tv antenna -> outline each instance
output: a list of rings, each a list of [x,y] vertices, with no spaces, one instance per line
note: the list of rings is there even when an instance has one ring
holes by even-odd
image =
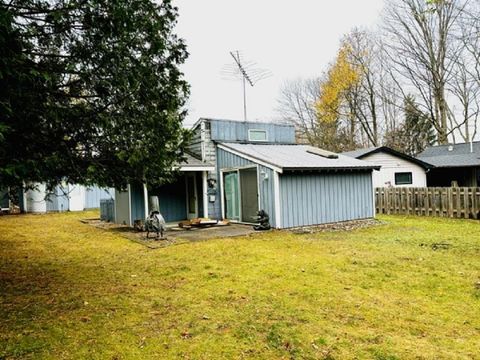
[[[247,121],[246,87],[247,83],[252,87],[261,80],[265,79],[272,76],[272,74],[269,70],[258,68],[256,63],[249,61],[244,60],[242,54],[237,50],[233,51],[230,51],[230,54],[234,60],[234,63],[224,66],[222,73],[227,79],[241,80],[243,88],[243,97],[244,117],[244,121]]]

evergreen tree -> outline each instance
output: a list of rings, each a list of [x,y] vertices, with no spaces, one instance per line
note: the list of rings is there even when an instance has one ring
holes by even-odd
[[[403,135],[404,149],[405,153],[414,156],[419,154],[427,147],[434,144],[436,140],[435,130],[427,114],[423,113],[418,107],[413,96],[410,95],[405,98],[404,106],[405,121],[403,127]]]
[[[0,66],[0,187],[17,185],[30,181],[56,183],[62,180],[78,183],[123,187],[129,182],[144,181],[154,184],[170,179],[173,174],[172,166],[182,157],[188,134],[181,126],[185,113],[184,106],[188,93],[188,87],[178,67],[185,61],[187,54],[185,44],[173,33],[178,10],[169,1],[138,0],[122,1],[96,0],[1,0],[0,15]]]
[[[429,120],[428,115],[421,111],[415,101],[414,97],[410,95],[404,99],[404,121],[399,128],[393,129],[385,134],[384,139],[384,144],[392,148],[409,155],[415,156],[422,152],[427,147],[433,145],[436,141],[436,134],[432,124]]]

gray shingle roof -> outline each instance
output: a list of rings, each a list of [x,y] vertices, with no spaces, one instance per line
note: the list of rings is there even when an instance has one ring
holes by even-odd
[[[428,148],[417,156],[418,159],[429,163],[437,167],[465,167],[480,166],[480,142],[473,142],[473,152],[471,152],[470,143],[433,146]]]
[[[374,147],[362,149],[358,149],[354,151],[345,152],[341,154],[349,156],[359,159],[366,159],[367,156],[371,154],[383,152],[401,158],[405,160],[416,164],[424,168],[424,169],[428,169],[433,167],[431,163],[422,160],[418,158],[413,157],[403,153],[395,150],[386,146],[377,146],[379,147]]]
[[[344,152],[341,154],[348,156],[356,158],[362,157],[362,156],[380,148],[381,147],[370,147],[372,148],[367,148],[359,149],[352,151]]]
[[[191,169],[200,168],[210,167],[210,168],[214,169],[214,165],[210,163],[201,161],[201,160],[191,155],[192,154],[185,153],[184,156],[187,160],[179,164],[180,171],[184,171],[187,168]]]
[[[330,158],[311,153],[310,151],[315,151],[316,148],[306,145],[253,144],[229,143],[221,143],[220,145],[226,148],[247,156],[251,158],[271,165],[282,170],[340,170],[363,169],[378,169],[379,167],[368,162],[360,160],[340,154],[336,154],[337,158]]]

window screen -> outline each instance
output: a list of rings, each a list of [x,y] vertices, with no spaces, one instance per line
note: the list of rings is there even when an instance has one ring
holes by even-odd
[[[412,184],[412,173],[410,172],[404,172],[400,173],[395,173],[395,184],[397,185],[401,185]]]
[[[249,137],[249,141],[267,141],[267,131],[265,130],[254,130],[252,129],[248,131]]]

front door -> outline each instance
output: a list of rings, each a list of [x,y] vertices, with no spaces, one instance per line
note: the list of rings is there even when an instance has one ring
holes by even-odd
[[[186,174],[186,187],[187,209],[187,215],[188,219],[198,218],[198,208],[197,195],[196,178],[195,173],[191,174]]]

